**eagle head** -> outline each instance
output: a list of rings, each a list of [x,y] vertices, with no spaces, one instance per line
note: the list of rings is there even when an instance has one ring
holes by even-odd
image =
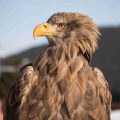
[[[92,55],[92,53],[96,50],[97,46],[97,40],[99,35],[99,31],[94,21],[89,17],[85,15],[78,13],[70,13],[62,12],[60,13],[56,13],[51,16],[47,21],[46,23],[40,24],[36,26],[33,32],[33,37],[35,38],[39,36],[46,36],[48,40],[51,45],[59,45],[63,46],[68,44],[72,46],[74,46],[74,45],[81,50],[82,53],[87,56],[87,59],[90,59]]]

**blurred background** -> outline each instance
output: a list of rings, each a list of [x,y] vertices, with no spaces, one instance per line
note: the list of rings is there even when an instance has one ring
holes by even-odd
[[[18,0],[0,0],[0,120],[2,120],[1,114],[3,110],[2,104],[6,97],[8,93],[9,88],[13,83],[15,81],[16,75],[21,67],[26,64],[29,63],[47,47],[47,42],[46,38],[40,38],[35,41],[33,40],[32,33],[33,29],[37,24],[45,22],[53,13],[58,12],[79,12],[91,16],[96,22],[100,30],[101,34],[99,45],[99,49],[95,53],[91,64],[100,68],[103,72],[110,86],[110,90],[112,94],[113,98],[112,109],[113,109],[112,116],[112,120],[120,120],[120,111],[119,113],[120,105],[120,13],[119,15],[120,7],[120,0],[82,0]]]

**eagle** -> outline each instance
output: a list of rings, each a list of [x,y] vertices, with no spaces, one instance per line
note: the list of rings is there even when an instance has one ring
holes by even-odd
[[[23,67],[18,74],[15,82],[11,88],[8,97],[7,102],[5,119],[8,120],[110,120],[111,104],[112,99],[108,84],[102,72],[96,67],[92,67],[91,64],[92,56],[98,46],[98,42],[100,34],[95,22],[89,17],[85,15],[80,13],[64,12],[59,12],[54,14],[48,19],[46,23],[41,24],[37,25],[34,29],[33,34],[34,40],[37,37],[46,36],[49,43],[48,47],[30,64]]]

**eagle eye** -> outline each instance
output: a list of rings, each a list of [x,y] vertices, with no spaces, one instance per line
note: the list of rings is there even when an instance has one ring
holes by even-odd
[[[63,28],[65,25],[65,23],[58,23],[58,27],[61,28]]]

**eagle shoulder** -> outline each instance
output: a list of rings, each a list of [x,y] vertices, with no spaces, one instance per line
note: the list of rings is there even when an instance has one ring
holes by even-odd
[[[12,118],[16,118],[16,116],[19,112],[18,113],[18,109],[22,106],[26,99],[26,97],[31,89],[33,84],[35,84],[36,77],[37,77],[35,72],[32,66],[33,65],[27,65],[21,69],[14,84],[12,86],[9,91],[7,102],[7,107],[6,116],[7,116],[6,118],[10,119],[9,115],[11,116],[13,114]],[[14,113],[11,112],[16,112],[16,114]]]
[[[101,103],[104,107],[108,115],[109,118],[110,116],[111,108],[112,96],[110,92],[108,83],[103,74],[98,68],[93,68],[93,70],[97,79],[99,92],[99,95]]]

